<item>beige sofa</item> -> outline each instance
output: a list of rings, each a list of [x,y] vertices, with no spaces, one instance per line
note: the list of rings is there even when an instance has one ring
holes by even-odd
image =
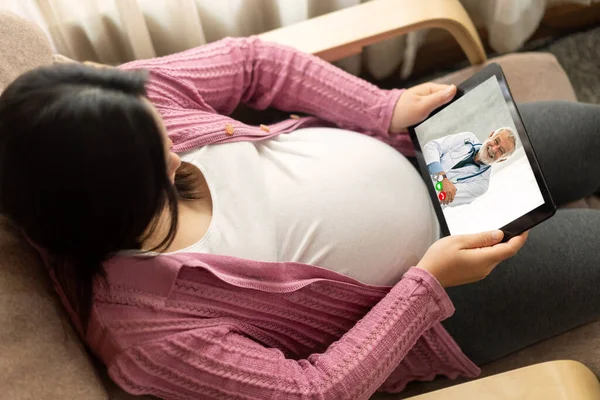
[[[115,387],[106,377],[102,368],[97,368],[74,333],[51,288],[39,259],[17,231],[0,218],[0,399],[124,399],[132,397]],[[575,100],[575,95],[564,72],[553,56],[546,54],[519,54],[500,57],[497,61],[502,64],[518,101],[542,99],[556,99]],[[519,352],[487,366],[483,370],[486,375],[542,361],[558,359],[571,359],[580,361],[592,369],[597,375],[600,371],[600,323],[592,323]],[[22,72],[35,67],[52,63],[53,58],[49,43],[39,28],[13,15],[0,13],[0,90]],[[412,385],[405,395],[431,390],[449,384],[444,379],[432,383]],[[473,71],[467,70],[448,76],[445,81],[458,82]]]

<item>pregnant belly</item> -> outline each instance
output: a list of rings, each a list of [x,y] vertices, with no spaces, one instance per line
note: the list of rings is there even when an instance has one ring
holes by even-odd
[[[396,150],[377,140],[354,132],[328,128],[311,128],[280,136],[275,140],[267,142],[261,150],[265,156],[264,168],[277,229],[277,251],[279,261],[297,261],[331,269],[370,284],[395,284],[409,267],[415,265],[439,234],[438,224],[425,185],[414,167]]]

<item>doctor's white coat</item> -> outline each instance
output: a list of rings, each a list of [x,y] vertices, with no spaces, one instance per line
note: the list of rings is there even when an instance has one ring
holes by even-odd
[[[444,171],[448,179],[455,185],[457,190],[454,200],[448,206],[452,207],[470,203],[488,190],[491,168],[468,164],[458,169],[452,169],[453,166],[466,158],[473,147],[482,144],[472,132],[463,132],[456,134],[450,135],[437,139],[429,141],[423,148],[423,153],[425,161],[428,166],[433,163],[437,162],[441,164],[441,170],[433,172],[432,175]]]

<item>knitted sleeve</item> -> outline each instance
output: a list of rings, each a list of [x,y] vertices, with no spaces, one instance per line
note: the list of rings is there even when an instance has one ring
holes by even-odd
[[[402,280],[346,334],[321,354],[313,354],[305,359],[297,360],[286,358],[280,350],[264,346],[246,336],[244,325],[227,318],[206,320],[202,327],[196,327],[183,331],[165,328],[161,338],[129,348],[109,365],[109,374],[123,388],[133,394],[149,394],[167,399],[336,399],[368,399],[399,364],[421,335],[436,323],[452,314],[454,309],[444,290],[435,279],[425,271],[414,268],[407,272]]]
[[[282,45],[263,41],[255,37],[247,38],[228,38],[186,51],[160,58],[133,62],[120,67],[125,69],[140,68],[148,69],[153,79],[159,84],[156,88],[184,107],[196,107],[224,115],[230,114],[241,101],[255,108],[262,109],[272,106],[285,111],[306,113],[331,122],[340,127],[380,135],[387,135],[395,105],[402,90],[383,90],[361,79],[350,74],[319,58]]]

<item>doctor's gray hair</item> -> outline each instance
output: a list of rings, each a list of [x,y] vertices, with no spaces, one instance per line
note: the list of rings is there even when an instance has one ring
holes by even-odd
[[[502,127],[497,129],[496,129],[491,137],[492,138],[504,131],[508,133],[508,138],[512,141],[513,145],[513,150],[504,154],[503,160],[504,159],[505,159],[514,153],[515,150],[517,146],[517,134],[515,130],[513,128],[509,127]]]

